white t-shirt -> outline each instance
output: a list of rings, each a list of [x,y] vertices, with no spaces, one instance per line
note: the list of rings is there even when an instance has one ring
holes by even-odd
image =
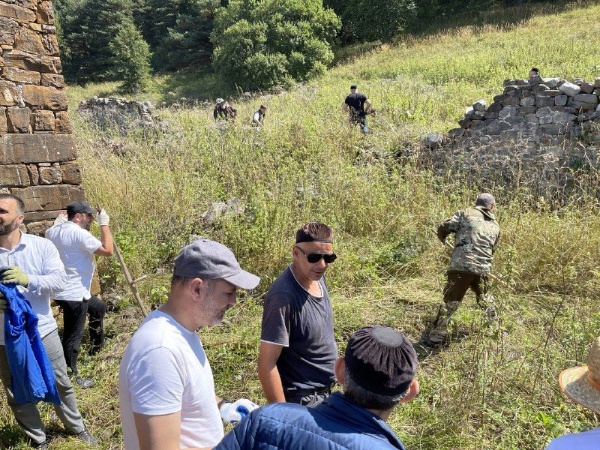
[[[595,450],[600,449],[600,428],[596,428],[585,432],[564,435],[552,440],[546,448],[546,450]]]
[[[53,226],[46,231],[46,237],[53,242],[58,250],[66,271],[68,279],[64,289],[53,296],[57,300],[78,301],[91,298],[90,288],[94,270],[94,253],[101,247],[102,243],[88,231],[70,221],[61,224]]]
[[[133,414],[156,415],[163,415],[181,412],[181,427],[180,448],[195,447],[212,447],[218,444],[224,435],[224,431],[215,397],[213,375],[200,340],[197,334],[184,328],[170,316],[157,310],[150,313],[133,336],[124,353],[119,370],[119,399],[125,446],[126,450],[139,450],[139,443]]]

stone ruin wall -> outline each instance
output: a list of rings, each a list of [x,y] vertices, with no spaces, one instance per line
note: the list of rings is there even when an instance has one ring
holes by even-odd
[[[52,3],[45,0],[0,0],[0,192],[7,192],[19,196],[26,203],[25,222],[28,233],[41,234],[50,225],[60,210],[65,208],[71,201],[85,199],[81,183],[81,173],[76,161],[76,148],[67,111],[67,101],[56,33]]]
[[[551,197],[573,194],[581,185],[578,175],[592,168],[600,171],[600,78],[590,81],[576,79],[571,82],[558,78],[544,78],[538,76],[528,79],[505,80],[503,93],[494,97],[492,104],[488,106],[484,100],[477,101],[467,109],[465,115],[459,122],[460,127],[450,130],[447,136],[436,135],[428,136],[424,141],[421,164],[442,173],[449,169],[461,171],[471,181],[476,180],[484,187],[501,184],[510,187],[527,185],[535,194]]]

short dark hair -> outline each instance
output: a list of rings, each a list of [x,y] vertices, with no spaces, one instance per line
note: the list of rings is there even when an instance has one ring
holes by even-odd
[[[395,395],[385,395],[372,392],[360,386],[352,377],[347,368],[345,374],[345,379],[343,387],[343,392],[345,396],[360,406],[366,409],[388,410],[396,406],[408,394],[408,389],[403,393]]]
[[[0,193],[0,199],[12,199],[16,202],[17,206],[17,213],[20,214],[24,214],[25,210],[25,205],[22,199],[12,194],[8,193]]]
[[[535,74],[539,74],[539,69],[535,67],[532,67],[530,71],[533,71],[537,73]]]
[[[333,232],[332,228],[325,224],[318,222],[309,222],[296,231],[296,243],[307,242],[326,242],[331,243],[333,240]]]
[[[481,193],[477,198],[476,203],[475,201],[475,206],[482,206],[489,209],[490,207],[495,205],[495,199],[493,195],[489,193]]]

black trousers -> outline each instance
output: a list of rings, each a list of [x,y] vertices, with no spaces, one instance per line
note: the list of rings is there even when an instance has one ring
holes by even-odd
[[[102,347],[104,339],[103,323],[103,319],[106,312],[106,304],[95,296],[92,296],[89,300],[75,301],[56,300],[56,303],[60,306],[63,311],[64,323],[62,341],[63,349],[67,365],[74,374],[78,374],[77,363],[80,345],[85,331],[86,314],[90,316],[89,324],[91,349],[90,354],[97,352]]]

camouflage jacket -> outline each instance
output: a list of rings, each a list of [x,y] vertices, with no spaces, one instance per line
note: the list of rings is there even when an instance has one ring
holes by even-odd
[[[438,237],[443,243],[449,234],[455,233],[455,242],[448,270],[484,274],[490,272],[494,252],[500,236],[499,226],[492,212],[482,206],[476,206],[458,212],[439,226],[437,232]]]

